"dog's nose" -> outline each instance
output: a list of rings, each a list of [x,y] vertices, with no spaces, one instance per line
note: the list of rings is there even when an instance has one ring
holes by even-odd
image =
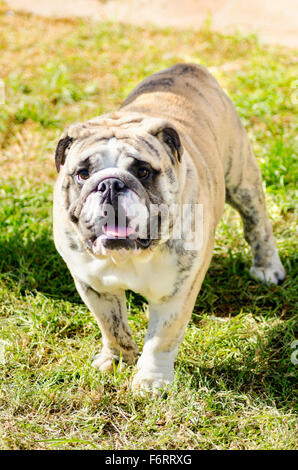
[[[99,183],[98,187],[98,191],[100,191],[101,192],[103,197],[105,198],[109,195],[112,200],[116,194],[120,192],[125,188],[125,184],[120,180],[116,178],[107,178]]]

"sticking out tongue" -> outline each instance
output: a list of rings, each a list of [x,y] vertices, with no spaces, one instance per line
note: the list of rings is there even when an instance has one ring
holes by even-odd
[[[107,225],[103,227],[103,233],[109,237],[118,238],[125,238],[133,234],[134,232],[134,230],[132,228],[124,226],[109,226]]]

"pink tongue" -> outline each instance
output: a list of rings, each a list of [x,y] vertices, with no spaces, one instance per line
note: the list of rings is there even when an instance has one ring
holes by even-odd
[[[121,238],[125,238],[134,233],[133,229],[128,227],[121,226],[113,227],[105,226],[104,229],[104,233],[108,236],[117,238],[117,237]]]

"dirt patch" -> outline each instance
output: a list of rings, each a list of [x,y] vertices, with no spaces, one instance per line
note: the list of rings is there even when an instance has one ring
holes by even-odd
[[[264,42],[285,45],[289,47],[298,47],[298,0],[252,0],[248,2],[236,0],[110,0],[103,1],[95,0],[46,0],[6,0],[7,5],[12,9],[34,13],[43,16],[68,17],[85,17],[98,21],[109,20],[118,21],[140,25],[153,24],[163,27],[172,26],[178,28],[199,28],[207,18],[212,19],[212,28],[218,31],[229,33],[237,30],[244,33],[252,32],[257,33]]]

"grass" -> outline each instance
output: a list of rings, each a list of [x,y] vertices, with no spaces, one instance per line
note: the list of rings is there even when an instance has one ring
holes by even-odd
[[[85,23],[78,20],[52,20],[17,14],[10,17],[4,4],[0,1],[0,72],[5,84],[6,102],[0,106],[1,200],[0,227],[0,377],[0,449],[296,449],[297,403],[295,399],[297,368],[291,361],[291,344],[297,336],[297,240],[295,236],[295,185],[297,177],[297,162],[295,155],[297,84],[296,51],[262,45],[255,36],[213,34],[207,27],[199,32],[134,28],[126,25]],[[248,131],[263,173],[267,202],[281,256],[288,275],[283,285],[269,287],[255,283],[249,278],[250,252],[243,238],[239,216],[228,207],[218,228],[214,257],[200,294],[176,362],[176,381],[159,399],[132,395],[129,385],[134,371],[133,366],[106,376],[91,368],[90,361],[100,344],[100,333],[95,321],[76,293],[70,274],[54,248],[51,225],[52,186],[55,178],[53,155],[57,140],[64,127],[74,121],[86,119],[117,107],[137,82],[149,74],[180,61],[193,61],[208,66],[234,101]],[[146,305],[141,297],[130,292],[127,296],[130,322],[137,343],[141,348],[146,328]]]

